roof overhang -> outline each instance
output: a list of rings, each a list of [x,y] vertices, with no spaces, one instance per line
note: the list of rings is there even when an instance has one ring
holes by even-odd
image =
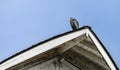
[[[67,33],[56,36],[50,39],[36,45],[34,45],[34,46],[19,53],[18,53],[15,55],[9,58],[2,62],[1,62],[0,66],[0,70],[4,70],[16,65],[25,61],[36,56],[46,52],[55,48],[59,48],[58,52],[61,53],[62,53],[70,49],[71,48],[73,49],[71,50],[75,50],[75,52],[80,53],[82,53],[76,48],[78,47],[76,47],[72,48],[73,46],[82,46],[79,48],[82,48],[88,51],[92,51],[91,53],[94,54],[99,57],[104,58],[105,62],[107,63],[108,67],[110,67],[111,70],[117,70],[117,67],[109,54],[103,45],[95,34],[91,29],[90,27],[86,26],[83,27],[77,30],[68,32]],[[82,44],[78,43],[80,42],[81,39],[81,41],[84,40],[83,34],[85,37],[89,37],[91,42],[94,43],[94,44],[99,51],[97,53],[95,50],[91,50],[93,49],[87,47]],[[68,43],[69,45],[66,46],[64,45]],[[65,53],[68,55],[70,54]],[[74,42],[72,41],[73,39],[74,41]],[[62,46],[63,44],[64,46]],[[89,39],[88,40],[89,42]]]

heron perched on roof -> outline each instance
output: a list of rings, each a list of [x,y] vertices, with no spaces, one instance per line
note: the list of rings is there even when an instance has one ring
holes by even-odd
[[[77,20],[71,17],[70,19],[70,23],[73,30],[77,30],[79,28],[79,24]]]

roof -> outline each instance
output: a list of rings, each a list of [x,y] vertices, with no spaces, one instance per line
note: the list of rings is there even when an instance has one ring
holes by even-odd
[[[3,68],[5,64],[6,66],[6,63],[10,62],[10,60],[11,60],[18,57],[18,56],[22,56],[23,54],[27,54],[31,52],[32,51],[33,52],[32,50],[37,48],[40,47],[39,50],[41,47],[39,46],[44,45],[48,43],[49,44],[54,43],[52,41],[56,40],[57,41],[59,41],[61,42],[58,42],[59,44],[56,43],[55,45],[52,45],[53,47],[45,47],[47,48],[43,47],[45,48],[42,47],[42,50],[38,52],[40,53],[44,52],[52,48],[55,47],[56,47],[56,46],[68,41],[77,37],[80,35],[85,34],[89,36],[90,36],[91,40],[95,43],[96,46],[98,46],[102,47],[102,51],[101,48],[98,47],[98,48],[100,51],[100,52],[103,56],[105,60],[108,60],[105,62],[109,63],[111,63],[107,65],[111,66],[111,70],[113,68],[115,70],[119,69],[117,67],[117,66],[108,52],[102,43],[97,36],[93,31],[91,28],[92,27],[86,26],[84,26],[76,30],[66,32],[62,34],[60,34],[51,38],[41,42],[30,47],[22,51],[17,53],[14,55],[13,55],[10,57],[6,59],[1,62],[0,63],[0,68],[1,70],[3,65]],[[66,41],[62,42],[61,41],[62,40],[61,38],[63,38],[64,40]],[[34,52],[34,54],[32,55],[36,54],[35,55],[39,53]],[[30,56],[28,57],[30,58],[34,56]],[[25,60],[28,59],[28,58],[27,56]],[[67,38],[65,39],[62,37],[65,37]],[[72,36],[71,35],[71,34],[75,34],[73,35]],[[71,37],[69,38],[68,38],[70,35]],[[61,40],[58,40],[56,39],[61,39]],[[103,55],[104,54],[106,55]]]

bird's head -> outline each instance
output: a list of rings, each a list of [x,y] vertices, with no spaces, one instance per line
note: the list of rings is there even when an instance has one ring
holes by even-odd
[[[74,19],[73,17],[70,17],[70,21]]]

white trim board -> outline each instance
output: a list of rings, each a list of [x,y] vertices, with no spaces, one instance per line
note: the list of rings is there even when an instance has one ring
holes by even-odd
[[[12,58],[13,59],[9,59],[9,60],[5,62],[0,65],[0,70],[4,70],[15,65],[24,61],[39,54],[51,49],[54,48],[59,45],[63,43],[73,39],[83,34],[85,34],[87,29],[82,29],[84,30],[77,31],[63,36],[55,39],[42,44],[38,46],[23,53],[17,56]]]
[[[22,62],[35,56],[51,49],[57,47],[57,46],[66,42],[82,35],[85,34],[88,36],[90,36],[90,37],[95,44],[98,49],[102,55],[106,62],[109,66],[111,69],[112,70],[117,70],[116,66],[114,64],[109,56],[105,50],[96,37],[90,29],[91,28],[86,27],[85,28],[72,32],[68,34],[66,34],[64,35],[51,40],[37,46],[22,53],[6,61],[1,64],[0,65],[0,70],[4,70],[17,64]]]
[[[94,43],[99,51],[102,55],[106,62],[110,68],[112,70],[117,70],[112,61],[103,47],[99,42],[93,33],[89,30],[87,30],[87,32]]]

